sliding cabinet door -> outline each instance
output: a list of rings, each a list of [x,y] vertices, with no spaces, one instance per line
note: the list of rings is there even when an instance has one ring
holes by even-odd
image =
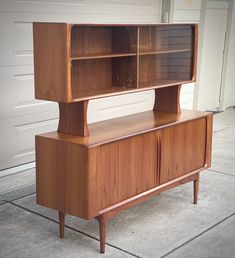
[[[205,161],[206,149],[206,118],[203,118],[184,123],[174,126],[166,128],[161,130],[161,157],[160,180],[160,184],[161,184],[200,168],[204,166]]]

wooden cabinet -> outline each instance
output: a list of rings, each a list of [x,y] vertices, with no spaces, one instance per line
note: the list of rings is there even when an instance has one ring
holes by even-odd
[[[38,203],[60,211],[87,219],[98,216],[102,210],[116,204],[168,182],[186,175],[191,172],[199,170],[206,166],[207,155],[206,150],[207,142],[212,140],[206,136],[209,132],[206,125],[211,123],[211,116],[200,113],[200,117],[192,121],[184,121],[184,116],[174,125],[165,124],[157,125],[155,121],[156,116],[161,123],[165,119],[163,114],[154,112],[155,116],[150,116],[150,111],[138,117],[141,122],[154,125],[145,132],[139,125],[133,133],[128,135],[124,132],[120,134],[118,130],[112,130],[113,135],[111,139],[106,135],[99,133],[98,125],[93,127],[94,136],[83,137],[71,136],[54,132],[36,137],[37,191]],[[121,129],[124,128],[128,117],[115,119]],[[106,127],[112,126],[113,121],[109,123],[103,122]],[[107,128],[104,133],[111,130]],[[170,116],[173,118],[175,114]]]
[[[37,98],[70,103],[76,101],[86,100],[108,96],[127,93],[155,88],[161,86],[169,86],[194,81],[196,76],[197,30],[197,24],[180,25],[175,24],[169,25],[165,24],[153,25],[93,25],[71,24],[45,23],[34,23],[34,54],[35,76],[35,93]]]
[[[210,166],[211,158],[212,119],[211,113],[179,109],[181,84],[196,81],[197,41],[197,24],[119,25],[95,25],[44,23],[34,23],[34,44],[35,90],[36,98],[59,102],[60,115],[58,131],[36,136],[36,165],[37,203],[59,211],[60,238],[64,238],[64,226],[65,214],[70,214],[85,219],[97,218],[100,229],[100,249],[103,254],[105,250],[105,237],[107,221],[122,211],[166,190],[188,182],[194,182],[194,204],[198,201],[199,173]],[[87,124],[87,110],[90,99],[130,93],[151,89],[155,89],[155,102],[153,110],[92,124]]]

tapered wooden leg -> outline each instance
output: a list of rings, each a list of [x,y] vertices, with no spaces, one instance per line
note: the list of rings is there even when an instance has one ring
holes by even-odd
[[[105,215],[101,215],[97,217],[97,219],[99,223],[100,239],[100,253],[105,253],[105,246],[106,230],[106,225],[107,219],[106,221]]]
[[[198,198],[199,184],[199,174],[198,172],[197,179],[193,181],[194,185],[194,204],[197,204],[198,202]]]
[[[64,238],[64,227],[65,217],[65,213],[59,211],[58,213],[59,217],[59,224],[60,234],[60,238]]]

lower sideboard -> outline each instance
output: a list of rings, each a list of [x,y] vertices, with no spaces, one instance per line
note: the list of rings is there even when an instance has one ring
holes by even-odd
[[[60,236],[64,237],[64,217],[66,213],[86,219],[96,218],[100,226],[100,236],[101,252],[105,251],[105,232],[106,222],[116,214],[153,196],[163,191],[190,181],[194,181],[194,203],[197,203],[199,176],[200,171],[210,166],[211,156],[212,116],[208,113],[189,111],[184,111],[180,114],[168,114],[168,121],[164,112],[149,111],[139,115],[126,117],[98,123],[94,127],[91,136],[82,137],[54,132],[36,136],[36,171],[37,193],[37,203],[59,211],[60,229]],[[121,129],[127,128],[130,123],[129,131]],[[140,123],[133,127],[135,121]]]

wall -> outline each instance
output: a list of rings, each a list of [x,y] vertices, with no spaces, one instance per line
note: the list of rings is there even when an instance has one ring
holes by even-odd
[[[222,103],[221,107],[223,110],[231,106],[235,106],[235,1],[234,1],[230,3],[231,18],[228,25],[229,25],[228,30],[228,36],[227,41],[228,39],[227,46],[228,50],[227,51],[227,56],[225,66],[225,70],[226,68],[224,75],[225,76],[224,81],[224,90],[222,99]]]

